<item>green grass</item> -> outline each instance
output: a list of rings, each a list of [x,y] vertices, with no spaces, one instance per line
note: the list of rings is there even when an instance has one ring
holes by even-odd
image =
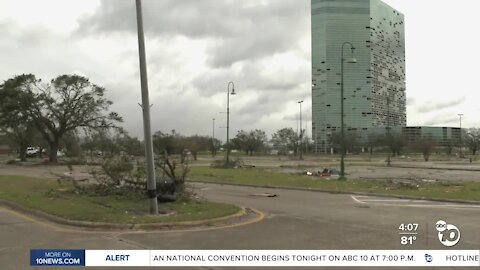
[[[159,211],[168,212],[174,211],[176,214],[165,216],[152,216],[147,214],[148,204],[147,200],[142,198],[130,198],[119,196],[90,196],[74,194],[71,183],[59,183],[55,180],[39,179],[20,176],[0,176],[0,199],[11,201],[33,209],[39,210],[49,214],[73,220],[121,223],[163,223],[200,220],[222,217],[233,214],[239,211],[238,207],[231,205],[209,202],[202,200],[179,201],[174,203],[159,204]]]
[[[0,154],[0,163],[3,163],[10,160],[14,160],[14,159],[18,158],[18,155],[12,155]]]
[[[480,182],[443,183],[421,183],[416,187],[410,187],[395,183],[385,181],[367,180],[349,180],[345,181],[335,180],[327,180],[323,178],[296,174],[273,172],[255,168],[251,169],[220,169],[200,167],[192,167],[189,177],[190,181],[200,181],[218,183],[276,187],[287,187],[316,189],[325,191],[342,192],[361,192],[391,195],[403,195],[434,199],[450,199],[480,201]]]

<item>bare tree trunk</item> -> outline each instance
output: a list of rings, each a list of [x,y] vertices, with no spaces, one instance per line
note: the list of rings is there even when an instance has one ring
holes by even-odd
[[[54,140],[54,141],[49,142],[50,147],[49,160],[50,162],[54,163],[58,163],[57,151],[58,151],[59,144],[58,140]]]
[[[20,147],[19,157],[21,161],[26,161],[26,157],[27,147],[28,146],[22,145]]]

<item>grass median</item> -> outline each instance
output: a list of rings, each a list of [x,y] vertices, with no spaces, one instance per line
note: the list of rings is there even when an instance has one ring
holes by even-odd
[[[0,176],[0,199],[10,201],[32,209],[38,210],[59,217],[72,220],[128,224],[133,223],[166,223],[203,220],[223,217],[237,213],[240,209],[236,206],[211,202],[203,200],[182,200],[172,203],[165,203],[159,204],[159,212],[172,213],[168,215],[151,216],[147,214],[148,204],[146,198],[137,198],[122,196],[104,196],[82,195],[75,193],[72,184],[68,182],[59,182],[55,180],[43,179],[20,176]]]
[[[341,192],[362,192],[375,194],[390,195],[410,196],[428,199],[442,199],[457,200],[480,201],[480,182],[437,182],[433,183],[423,182],[405,182],[370,180],[349,180],[343,181],[290,173],[272,172],[264,169],[252,168],[225,169],[202,167],[192,167],[189,177],[190,181],[197,181],[217,183],[247,185],[273,187],[315,189],[324,191]]]

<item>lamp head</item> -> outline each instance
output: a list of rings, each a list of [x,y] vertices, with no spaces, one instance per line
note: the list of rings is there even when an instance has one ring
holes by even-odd
[[[231,95],[236,95],[235,90],[236,89],[232,88]]]
[[[354,54],[355,46],[354,48],[352,44],[351,49],[351,58],[346,59],[346,62],[349,63],[357,63],[357,61],[355,57],[354,59]]]
[[[356,58],[352,58],[354,57],[346,59],[346,62],[349,63],[357,63],[357,62]]]

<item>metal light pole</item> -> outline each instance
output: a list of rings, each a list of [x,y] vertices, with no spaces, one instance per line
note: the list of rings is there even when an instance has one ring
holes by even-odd
[[[213,118],[212,121],[213,121],[212,132],[212,157],[215,157],[215,151],[216,153],[215,144],[215,118]]]
[[[308,135],[308,115],[305,119],[305,153],[308,153],[308,146],[309,142]]]
[[[140,72],[141,82],[142,104],[144,128],[145,151],[147,166],[147,193],[149,200],[149,213],[152,215],[158,215],[158,210],[155,175],[153,151],[150,120],[150,108],[148,88],[145,47],[142,12],[141,0],[136,0],[137,29],[138,37],[139,54]]]
[[[390,129],[390,99],[387,95],[387,139],[389,144],[391,144]],[[388,149],[387,152],[388,152],[387,161],[387,166],[389,167],[391,166],[390,149]]]
[[[299,114],[300,120],[300,125],[299,142],[299,159],[302,160],[303,160],[302,151],[302,134],[303,136],[302,127],[302,106],[303,100],[297,102],[300,106],[300,116]]]
[[[350,45],[352,53],[352,57],[346,62],[351,63],[355,63],[357,62],[355,58],[353,58],[353,53],[355,48],[352,43],[348,42],[344,42],[341,47],[341,149],[341,167],[339,180],[345,180],[345,165],[344,161],[346,152],[345,142],[344,125],[344,61],[347,59],[344,59],[344,47],[346,44]]]
[[[227,87],[227,142],[226,140],[227,145],[226,164],[225,164],[227,168],[229,165],[229,156],[230,152],[229,135],[229,96],[231,95],[235,95],[234,83],[231,81],[229,81]],[[232,85],[232,90],[230,94],[230,91],[230,85]]]
[[[461,122],[463,114],[458,114],[458,115],[460,119],[460,157],[463,158],[462,145],[463,147],[462,142],[462,137]]]

